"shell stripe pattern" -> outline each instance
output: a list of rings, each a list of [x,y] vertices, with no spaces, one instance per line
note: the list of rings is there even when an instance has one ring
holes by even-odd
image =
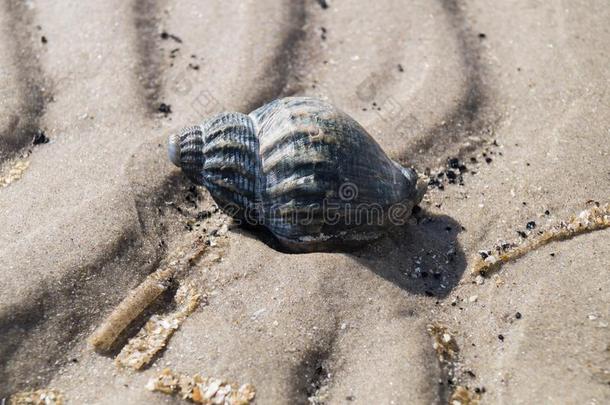
[[[222,113],[171,137],[169,143],[169,157],[191,180],[207,188],[222,210],[237,218],[251,220],[266,227],[285,245],[306,251],[318,248],[318,244],[333,240],[346,242],[367,240],[377,238],[387,229],[389,208],[396,203],[405,204],[404,217],[410,216],[410,208],[419,202],[421,195],[416,188],[417,176],[413,169],[404,168],[389,158],[373,138],[351,117],[326,102],[308,97],[290,97],[270,102],[247,115],[240,113]],[[374,222],[363,222],[362,213],[380,215]],[[347,186],[349,192],[342,194],[342,189]]]
[[[193,165],[186,168],[182,165],[183,170],[192,176],[194,181],[205,186],[223,209],[236,211],[240,209],[253,209],[256,201],[256,190],[259,176],[258,140],[255,134],[252,121],[247,115],[238,113],[224,113],[211,118],[192,131],[193,136],[183,136],[181,144],[181,161],[193,160]]]

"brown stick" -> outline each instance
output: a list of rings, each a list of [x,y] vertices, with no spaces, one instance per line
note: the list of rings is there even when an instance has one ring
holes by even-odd
[[[181,260],[173,261],[166,267],[158,270],[151,274],[122,301],[88,339],[88,343],[96,350],[102,352],[110,350],[112,346],[118,337],[129,325],[135,319],[163,293],[170,286],[170,280],[185,270],[201,257],[205,250],[205,246],[198,246],[185,258],[183,253]]]
[[[169,281],[175,273],[176,269],[172,267],[158,270],[151,274],[119,304],[108,317],[96,330],[88,339],[88,343],[94,347],[97,351],[108,351],[124,329],[154,301],[169,287]]]

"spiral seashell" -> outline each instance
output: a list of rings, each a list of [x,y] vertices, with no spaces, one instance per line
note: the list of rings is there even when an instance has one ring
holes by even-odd
[[[351,117],[326,102],[309,97],[291,97],[272,101],[247,115],[239,113],[223,113],[208,119],[201,125],[188,128],[169,137],[169,159],[195,183],[206,187],[221,209],[239,221],[265,227],[288,249],[294,251],[308,251],[327,250],[339,246],[360,244],[381,237],[390,226],[404,224],[412,209],[422,198],[424,188],[417,186],[417,175],[413,169],[403,167],[389,158],[369,134]]]

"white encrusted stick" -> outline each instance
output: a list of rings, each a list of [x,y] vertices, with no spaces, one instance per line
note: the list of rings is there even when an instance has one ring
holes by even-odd
[[[497,271],[503,264],[520,258],[526,254],[532,251],[550,243],[556,241],[566,240],[582,234],[610,227],[610,204],[606,204],[602,206],[596,206],[583,211],[577,216],[573,216],[566,222],[562,222],[539,234],[535,235],[523,243],[510,248],[504,252],[488,255],[484,259],[478,256],[474,258],[471,270],[471,274],[475,276],[480,275],[487,275],[494,271]]]

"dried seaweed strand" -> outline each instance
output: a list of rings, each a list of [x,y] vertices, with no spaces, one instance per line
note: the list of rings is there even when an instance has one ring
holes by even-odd
[[[128,344],[123,348],[115,360],[116,365],[130,368],[135,370],[139,370],[150,362],[158,352],[164,348],[168,340],[189,315],[199,306],[200,296],[194,287],[188,283],[183,283],[179,288],[175,297],[178,307],[175,311],[165,315],[153,315],[135,337],[129,340]]]
[[[459,348],[455,339],[447,327],[436,323],[427,325],[427,331],[433,341],[433,347],[436,352],[439,363],[443,376],[443,380],[449,380],[457,382],[456,369],[456,363],[458,359]],[[451,394],[448,400],[449,404],[454,405],[478,405],[480,400],[480,395],[474,392],[470,391],[468,387],[459,385],[455,385]]]
[[[480,395],[471,391],[467,387],[461,386],[456,386],[448,402],[452,405],[480,405]]]
[[[151,274],[122,301],[88,339],[89,344],[99,351],[108,351],[125,328],[136,318],[169,287],[171,279],[185,270],[205,252],[205,246],[200,246],[185,258],[177,260],[171,261],[167,267],[159,269]]]
[[[191,376],[176,373],[166,368],[157,376],[149,380],[145,387],[151,391],[158,391],[167,394],[178,394],[184,399],[201,404],[247,405],[253,401],[255,396],[255,388],[250,384],[244,384],[240,386],[228,383],[218,378],[203,377],[198,374]]]
[[[0,188],[3,188],[18,180],[22,177],[24,172],[28,169],[30,162],[27,160],[23,159],[21,160],[17,160],[10,168],[5,176],[0,176]]]
[[[64,402],[64,397],[60,390],[53,389],[40,389],[40,390],[20,392],[11,396],[9,403],[11,405],[62,405]]]
[[[610,203],[600,207],[598,206],[582,211],[578,216],[572,216],[567,222],[563,222],[539,234],[533,236],[524,242],[498,254],[490,254],[484,259],[478,256],[474,259],[474,263],[471,269],[471,273],[475,276],[480,274],[485,275],[498,270],[504,264],[522,257],[528,253],[552,242],[566,240],[582,234],[610,227]]]
[[[445,326],[436,323],[427,325],[428,334],[433,338],[433,347],[437,354],[438,360],[441,362],[449,362],[455,358],[459,349],[454,338]]]

